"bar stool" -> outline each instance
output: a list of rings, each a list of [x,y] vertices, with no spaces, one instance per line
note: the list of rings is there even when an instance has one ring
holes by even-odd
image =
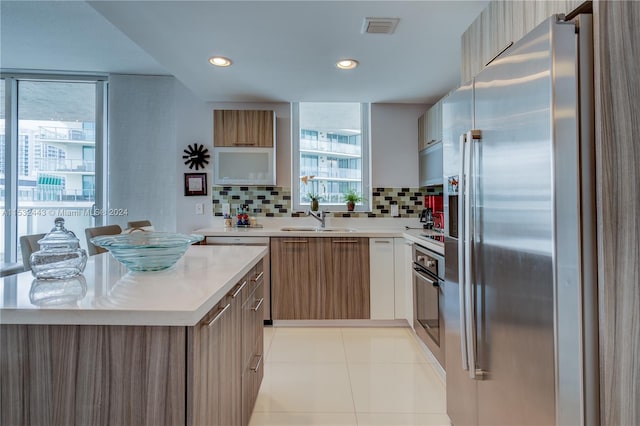
[[[127,228],[140,228],[152,226],[151,222],[148,220],[142,220],[138,221],[129,221],[127,224]]]
[[[43,234],[38,234],[24,235],[19,238],[19,241],[22,255],[24,271],[28,271],[32,269],[31,268],[29,259],[31,254],[41,249],[40,248],[38,241],[42,239],[47,234],[41,233]]]
[[[90,256],[98,254],[107,252],[109,250],[93,245],[90,241],[92,237],[103,235],[113,235],[122,233],[122,228],[118,225],[108,225],[106,226],[87,228],[84,230],[86,235],[88,252]]]

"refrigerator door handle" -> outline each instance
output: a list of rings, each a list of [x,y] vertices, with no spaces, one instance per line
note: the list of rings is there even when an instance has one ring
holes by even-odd
[[[473,227],[475,218],[472,218],[472,200],[475,200],[475,176],[477,172],[474,168],[474,158],[475,142],[481,140],[481,132],[478,130],[470,130],[466,135],[468,151],[468,155],[465,167],[466,169],[467,186],[464,200],[465,210],[464,222],[465,248],[464,258],[465,264],[465,297],[467,350],[468,354],[469,374],[472,379],[479,380],[483,378],[484,372],[480,369],[476,367],[476,323],[474,285],[473,264],[473,256],[472,258],[474,239],[473,240],[474,231]]]
[[[458,176],[458,192],[459,196],[458,209],[459,226],[458,251],[459,310],[460,330],[461,356],[463,370],[469,370],[469,365],[467,355],[467,344],[466,307],[465,296],[466,292],[465,259],[465,228],[466,206],[464,197],[465,191],[465,160],[466,134],[461,134],[459,139],[460,167]]]
[[[463,236],[464,244],[464,264],[465,302],[464,306],[465,310],[465,323],[467,356],[469,376],[475,380],[475,353],[474,322],[472,297],[471,250],[472,243],[471,239],[472,235],[470,231],[471,221],[471,211],[470,207],[472,186],[472,178],[473,150],[471,149],[472,141],[472,135],[470,130],[466,135],[465,153],[468,153],[464,162],[464,174],[461,180],[465,182],[465,186],[463,194],[464,202],[464,214],[463,218],[464,226]]]

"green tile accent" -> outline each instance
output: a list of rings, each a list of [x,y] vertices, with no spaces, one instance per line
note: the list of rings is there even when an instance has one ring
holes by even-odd
[[[222,203],[229,203],[232,215],[242,204],[247,204],[253,215],[258,216],[281,217],[289,217],[291,206],[291,195],[290,188],[269,186],[212,186],[212,192],[213,214],[216,216],[222,216]]]
[[[299,212],[292,211],[291,196],[291,189],[287,187],[261,186],[212,186],[212,197],[213,215],[222,216],[222,203],[229,203],[233,214],[241,204],[248,204],[251,212],[254,216],[283,217],[299,217]],[[391,205],[395,204],[399,205],[400,217],[408,218],[417,217],[423,208],[425,192],[419,188],[373,188],[372,207],[371,212],[352,212],[342,211],[329,213],[329,215],[339,217],[369,218],[374,217],[391,217]]]

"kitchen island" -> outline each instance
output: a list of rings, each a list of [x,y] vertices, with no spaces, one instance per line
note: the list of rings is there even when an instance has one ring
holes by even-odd
[[[247,424],[262,376],[262,258],[267,252],[266,247],[192,246],[177,264],[163,272],[131,273],[108,254],[91,257],[82,277],[62,283],[35,281],[29,272],[3,278],[0,295],[0,424],[143,424],[156,425],[227,424]]]

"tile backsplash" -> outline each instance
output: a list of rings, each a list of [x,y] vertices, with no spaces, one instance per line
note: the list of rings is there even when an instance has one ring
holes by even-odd
[[[291,217],[291,193],[290,188],[270,186],[212,186],[212,194],[213,212],[214,216],[222,216],[222,203],[229,203],[232,214],[243,204],[247,204],[250,210],[255,216],[278,217]]]
[[[243,204],[247,204],[253,215],[267,217],[297,217],[305,215],[303,211],[293,211],[292,204],[291,189],[287,187],[267,186],[212,186],[212,194],[213,216],[222,216],[222,203],[229,203],[232,213]],[[399,216],[404,218],[417,217],[424,204],[424,195],[431,193],[424,189],[416,188],[387,188],[375,187],[372,192],[372,211],[347,212],[345,207],[345,211],[330,212],[330,216],[341,217],[367,217],[371,218],[382,217],[391,217],[391,205],[398,205]],[[319,207],[322,208],[322,201]]]

